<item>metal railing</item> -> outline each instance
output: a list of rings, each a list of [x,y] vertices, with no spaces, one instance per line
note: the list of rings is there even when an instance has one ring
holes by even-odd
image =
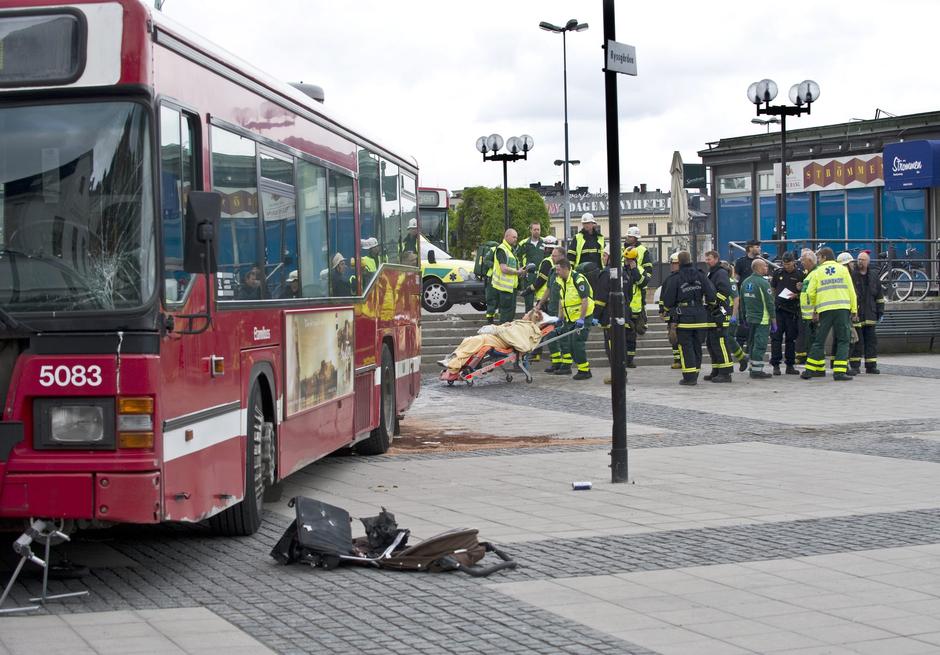
[[[653,275],[648,288],[657,288],[669,273],[669,256],[678,250],[688,250],[692,256],[693,261],[703,261],[704,253],[713,248],[714,240],[713,235],[709,233],[691,233],[687,234],[658,235],[642,237],[641,242],[650,253],[653,263]]]
[[[937,298],[940,293],[940,239],[849,239],[837,240],[803,239],[799,240],[770,240],[761,242],[762,256],[775,267],[779,266],[782,255],[787,251],[793,252],[798,258],[804,247],[816,251],[824,247],[830,247],[837,256],[843,252],[850,252],[855,260],[861,252],[867,252],[871,258],[871,268],[877,272],[882,283],[886,300],[894,302],[919,302]],[[729,261],[733,262],[747,251],[744,242],[728,242]],[[776,251],[776,256],[767,251]]]

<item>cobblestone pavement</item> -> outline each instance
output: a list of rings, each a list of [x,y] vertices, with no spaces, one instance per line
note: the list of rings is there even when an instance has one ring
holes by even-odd
[[[521,568],[480,580],[455,574],[393,573],[350,566],[331,571],[277,566],[267,553],[289,522],[281,504],[266,513],[262,530],[251,538],[217,539],[197,525],[80,532],[70,550],[73,560],[90,565],[91,573],[82,580],[52,581],[52,592],[89,589],[89,597],[48,605],[49,612],[65,616],[129,610],[204,608],[274,651],[285,653],[329,652],[576,653],[784,652],[757,645],[772,641],[705,641],[673,643],[621,607],[607,617],[589,604],[579,610],[580,596],[543,601],[531,585],[601,580],[609,590],[619,589],[624,576],[659,571],[676,572],[754,563],[773,565],[822,556],[895,552],[940,544],[940,503],[898,504],[898,511],[867,511],[883,499],[866,497],[864,479],[857,486],[825,486],[842,504],[821,506],[816,518],[748,522],[680,529],[647,525],[631,534],[605,534],[601,526],[576,537],[527,540],[508,544]],[[631,448],[659,454],[660,479],[644,486],[608,485],[605,490],[649,513],[654,502],[682,503],[667,480],[688,478],[689,469],[667,470],[673,452],[677,463],[724,447],[728,464],[715,480],[736,480],[756,498],[778,498],[784,479],[743,478],[749,471],[736,472],[734,448],[795,448],[826,452],[845,478],[885,470],[877,489],[904,488],[907,468],[940,463],[940,407],[923,399],[940,374],[936,356],[926,366],[907,359],[903,365],[883,364],[884,374],[843,386],[778,379],[756,384],[742,380],[721,390],[703,383],[687,401],[674,399],[674,373],[666,371],[632,374],[628,419],[632,425],[652,427],[630,435]],[[577,435],[581,416],[610,420],[609,389],[596,380],[582,386],[541,376],[530,386],[488,380],[473,387],[442,388],[432,376],[425,380],[421,398],[401,426],[421,426],[423,413],[442,403],[472,405],[474,413],[454,417],[449,430],[499,434],[500,424],[531,424],[532,434],[538,434],[538,410],[550,408],[563,430]],[[419,486],[422,461],[435,466],[468,460],[458,475],[524,476],[553,458],[588,456],[609,447],[556,440],[539,447],[401,454],[377,458],[334,457],[295,476],[299,484],[315,487],[324,474],[353,496],[365,481],[397,466]],[[887,636],[873,636],[862,645],[860,631],[871,626],[860,612],[855,635],[842,641],[822,641],[828,652],[933,652],[929,634],[895,627]],[[543,504],[553,497],[534,488],[518,502],[547,523],[571,521],[571,507]],[[912,583],[925,607],[940,607],[940,584]],[[14,588],[14,600],[21,603],[39,590],[35,576]],[[36,646],[4,643],[4,619],[0,617],[0,655]],[[919,553],[925,572],[940,572],[940,555]],[[838,420],[824,421],[811,413],[831,401]],[[759,410],[766,403],[794,403],[793,413]],[[878,405],[882,397],[904,398],[905,390],[912,398],[887,409]],[[355,499],[363,505],[374,505],[374,485]],[[478,481],[491,495],[505,477]],[[703,600],[682,611],[717,611]],[[700,502],[707,504],[715,491],[702,485]],[[726,639],[706,632],[694,634],[700,640]],[[667,630],[669,618],[658,617],[657,631]],[[750,406],[764,416],[751,418],[741,408]],[[207,637],[206,652],[223,648]],[[802,614],[816,612],[807,600]],[[929,469],[917,468],[921,481]]]

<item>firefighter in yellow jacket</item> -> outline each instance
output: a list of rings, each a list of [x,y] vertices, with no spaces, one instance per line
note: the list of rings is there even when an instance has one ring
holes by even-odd
[[[805,288],[804,315],[812,310],[812,319],[817,325],[816,331],[801,378],[825,377],[825,342],[831,329],[834,335],[835,351],[833,362],[834,381],[848,381],[853,378],[846,374],[849,354],[851,323],[857,319],[857,298],[850,272],[846,267],[836,261],[832,248],[823,248],[817,253],[818,265],[804,282]]]

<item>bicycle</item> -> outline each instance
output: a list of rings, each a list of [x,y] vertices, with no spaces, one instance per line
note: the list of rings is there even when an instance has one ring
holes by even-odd
[[[909,299],[913,301],[921,301],[929,294],[932,285],[928,274],[919,266],[912,263],[911,259],[916,260],[919,252],[915,247],[905,249],[905,260],[898,262],[893,243],[886,252],[879,253],[878,259],[884,262],[879,279],[881,283],[886,301],[902,302]]]

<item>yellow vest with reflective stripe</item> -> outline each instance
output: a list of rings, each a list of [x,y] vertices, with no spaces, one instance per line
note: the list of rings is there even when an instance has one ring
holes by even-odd
[[[808,293],[811,279],[816,274],[819,269],[818,266],[807,273],[803,281],[803,286],[800,293],[801,317],[804,320],[812,320],[814,311],[814,309],[809,303]]]
[[[546,283],[542,285],[536,293],[535,298],[539,300],[545,297],[547,293],[549,286],[548,280],[546,280]],[[544,263],[546,260],[551,261],[552,267],[554,269],[554,262],[550,256],[543,259],[540,263],[537,271],[541,269],[541,263]]]
[[[503,250],[507,256],[506,265],[514,271],[511,273],[504,273],[495,253],[494,254],[494,263],[491,276],[491,286],[498,291],[507,292],[513,292],[517,285],[518,276],[513,269],[518,268],[516,258],[507,242],[504,240],[497,248],[497,250]]]
[[[602,255],[605,243],[604,235],[596,234],[597,242],[597,249],[591,248],[584,250],[585,238],[583,233],[579,231],[575,237],[575,260],[573,265],[576,267],[581,263],[582,254],[586,252],[592,254],[596,253],[602,260]]]
[[[827,311],[840,310],[848,310],[853,314],[857,312],[857,298],[849,270],[843,265],[835,261],[829,260],[818,265],[811,279],[807,293],[807,302],[815,312],[820,314]]]
[[[563,318],[568,322],[574,322],[581,317],[581,307],[582,299],[578,293],[577,284],[582,280],[587,287],[588,294],[587,317],[592,316],[595,308],[593,297],[593,291],[589,283],[583,275],[572,270],[568,278],[564,280],[560,277],[556,277],[556,282],[560,288],[559,305]]]
[[[374,258],[368,255],[364,255],[361,259],[361,262],[363,270],[372,273],[376,272],[377,268],[377,264]]]

